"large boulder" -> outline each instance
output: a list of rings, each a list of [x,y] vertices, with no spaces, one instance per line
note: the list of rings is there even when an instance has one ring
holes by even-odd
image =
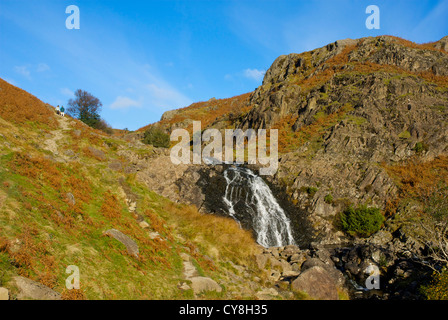
[[[57,292],[42,284],[34,281],[30,279],[19,276],[13,277],[13,279],[17,288],[18,288],[19,292],[17,295],[17,300],[61,300],[61,295]]]
[[[9,300],[9,293],[8,289],[1,287],[0,288],[0,300]]]
[[[336,283],[324,268],[319,266],[314,266],[304,271],[292,282],[291,287],[293,291],[299,291],[304,292],[309,295],[309,297],[313,299],[324,300],[338,300],[338,293]]]
[[[131,255],[137,258],[138,258],[139,250],[137,243],[126,235],[119,231],[115,229],[111,229],[106,231],[105,230],[104,235],[106,235],[112,237],[126,246],[127,252]]]
[[[310,258],[305,261],[302,265],[301,270],[303,272],[314,267],[320,267],[324,269],[327,273],[328,276],[334,281],[336,285],[342,287],[345,283],[345,279],[343,273],[335,267],[333,262],[329,263],[328,264],[317,258]]]
[[[199,277],[196,277],[190,278],[191,284],[191,289],[192,287],[194,293],[197,294],[203,292],[212,291],[221,292],[222,290],[221,286],[215,281],[211,278],[198,276]]]

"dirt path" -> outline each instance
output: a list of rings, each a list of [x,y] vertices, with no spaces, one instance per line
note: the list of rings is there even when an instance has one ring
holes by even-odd
[[[60,156],[63,158],[59,153],[58,148],[60,144],[60,142],[64,137],[64,131],[66,131],[70,130],[69,123],[70,120],[68,118],[57,116],[57,120],[59,123],[59,129],[58,129],[51,131],[52,137],[48,139],[44,142],[44,149],[50,151],[56,156]]]

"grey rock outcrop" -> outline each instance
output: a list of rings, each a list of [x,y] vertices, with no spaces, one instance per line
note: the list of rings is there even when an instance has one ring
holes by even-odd
[[[30,279],[19,276],[12,278],[18,290],[17,299],[22,300],[61,300],[61,295],[57,292],[41,284]]]
[[[344,235],[336,231],[328,221],[349,204],[355,205],[368,203],[383,210],[388,199],[395,198],[398,188],[382,164],[394,165],[416,156],[425,161],[448,153],[448,91],[432,80],[448,75],[448,53],[433,49],[429,46],[419,48],[393,37],[383,36],[339,41],[303,54],[291,54],[278,57],[266,73],[263,84],[254,91],[250,99],[252,109],[240,119],[238,127],[242,129],[272,128],[285,119],[291,118],[290,127],[283,128],[306,138],[286,144],[273,182],[284,187],[299,207],[308,211],[322,243],[334,244],[346,241]],[[446,37],[432,45],[437,49],[446,48]],[[424,150],[419,150],[416,144],[425,145]],[[312,187],[318,191],[312,193],[306,192]],[[305,85],[315,78],[312,86]],[[326,201],[326,196],[331,196],[332,201]]]
[[[103,233],[104,235],[112,237],[123,244],[126,248],[128,253],[133,256],[137,258],[138,258],[139,250],[137,243],[133,240],[123,233],[115,229],[112,229],[108,230]]]

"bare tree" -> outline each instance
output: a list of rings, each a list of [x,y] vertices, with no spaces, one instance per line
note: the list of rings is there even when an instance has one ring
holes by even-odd
[[[75,99],[70,99],[68,102],[68,106],[67,112],[85,123],[90,126],[94,127],[101,119],[99,113],[101,110],[102,104],[100,100],[88,92],[80,89],[75,91]]]
[[[434,271],[439,272],[440,270],[439,266],[448,266],[448,186],[444,185],[440,185],[433,188],[424,194],[420,193],[420,198],[424,206],[423,211],[419,220],[419,224],[423,233],[419,238],[426,246],[427,252],[418,256],[417,262],[420,262],[429,267]]]
[[[430,194],[424,197],[425,210],[426,216],[422,222],[422,226],[426,233],[426,244],[430,251],[429,256],[431,258],[435,261],[448,265],[448,186],[439,186],[433,190]]]

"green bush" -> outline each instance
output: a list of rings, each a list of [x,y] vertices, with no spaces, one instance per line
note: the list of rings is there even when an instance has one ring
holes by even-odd
[[[310,197],[314,197],[315,194],[318,190],[318,188],[314,187],[302,187],[301,190],[307,193]]]
[[[432,278],[432,282],[429,286],[424,286],[421,288],[423,293],[428,300],[448,300],[448,270],[445,269],[442,273],[434,273]]]
[[[413,149],[416,153],[420,153],[424,151],[428,151],[428,147],[425,143],[421,142],[417,142],[414,147]]]
[[[331,194],[327,194],[324,198],[324,201],[329,204],[332,204],[333,200],[333,196]]]
[[[154,147],[158,147],[169,148],[170,146],[170,136],[167,134],[162,130],[156,127],[152,127],[145,131],[142,141],[142,142],[146,144],[150,144],[154,146]]]
[[[342,213],[340,217],[341,221],[341,226],[344,231],[351,235],[356,236],[363,237],[367,237],[379,230],[385,219],[381,213],[380,209],[376,208],[368,208],[364,205],[359,207],[355,209],[351,206]]]
[[[406,130],[405,130],[399,134],[398,137],[401,139],[409,139],[411,136],[410,132]]]

